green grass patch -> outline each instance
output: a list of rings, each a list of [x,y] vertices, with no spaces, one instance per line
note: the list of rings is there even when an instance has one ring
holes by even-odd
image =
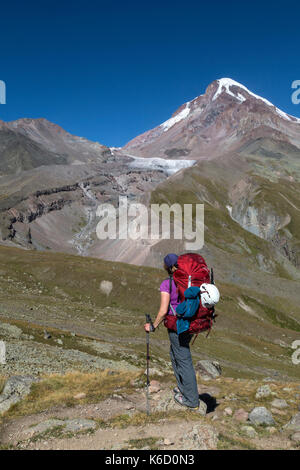
[[[226,434],[222,433],[220,433],[217,448],[219,450],[256,450],[256,447],[244,439],[240,438],[235,438]]]
[[[159,440],[159,438],[157,437],[147,437],[149,438],[134,439],[130,439],[128,442],[128,446],[130,450],[132,448],[137,449],[141,449],[145,447],[149,447],[151,449],[156,449],[157,447],[157,443]]]

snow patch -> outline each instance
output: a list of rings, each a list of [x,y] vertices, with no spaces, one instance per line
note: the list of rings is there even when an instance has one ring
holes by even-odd
[[[221,95],[223,91],[223,88],[225,88],[226,93],[232,96],[242,103],[247,99],[244,96],[239,93],[236,96],[230,89],[231,86],[237,86],[243,89],[247,90],[247,89],[238,83],[233,80],[229,79],[221,79],[217,81],[219,84],[218,89],[215,94],[212,100],[215,101],[219,95]]]
[[[237,98],[242,102],[246,101],[246,98],[242,95],[239,93],[238,92]]]
[[[175,125],[177,123],[184,119],[189,115],[190,111],[190,102],[188,102],[183,110],[160,125],[160,127],[162,127],[164,132],[165,132]]]
[[[133,160],[129,165],[130,167],[151,170],[161,170],[165,171],[169,175],[174,174],[183,169],[189,168],[195,164],[197,160],[175,160],[159,158],[160,157],[154,158],[146,158],[129,155]]]
[[[231,218],[232,218],[232,207],[228,205],[227,204],[226,209],[227,209],[229,213]]]
[[[260,96],[253,93],[247,88],[243,85],[236,81],[229,78],[223,78],[218,80],[217,80],[219,85],[217,90],[212,100],[215,101],[219,95],[223,92],[223,87],[227,93],[232,96],[242,103],[242,102],[247,101],[245,97],[239,93],[237,95],[233,93],[230,89],[231,85],[232,86],[238,87],[243,90],[250,95],[257,99],[263,101],[267,105],[275,109],[276,113],[286,120],[291,122],[295,122],[300,123],[300,118],[292,117],[278,108],[272,103],[266,99]]]

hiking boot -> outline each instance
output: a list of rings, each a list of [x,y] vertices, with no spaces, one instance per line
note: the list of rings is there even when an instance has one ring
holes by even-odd
[[[182,406],[191,410],[195,410],[195,411],[199,409],[198,405],[197,407],[191,407],[185,404],[184,404],[183,400],[183,396],[179,393],[177,393],[176,395],[175,393],[174,399],[178,404]]]
[[[180,394],[180,391],[178,387],[175,387],[173,390],[174,394]]]

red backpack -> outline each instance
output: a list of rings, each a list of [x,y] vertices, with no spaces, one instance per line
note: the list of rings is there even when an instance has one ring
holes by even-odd
[[[180,301],[184,302],[184,292],[188,287],[195,286],[199,287],[204,283],[211,283],[210,272],[203,257],[195,253],[180,255],[177,263],[179,268],[173,273],[173,278],[179,293]],[[199,309],[191,321],[189,331],[192,334],[197,334],[203,331],[211,329],[214,317],[214,310],[203,307],[200,300]],[[169,330],[177,331],[176,322],[177,324],[177,318],[173,315],[167,315],[165,319],[165,325]]]

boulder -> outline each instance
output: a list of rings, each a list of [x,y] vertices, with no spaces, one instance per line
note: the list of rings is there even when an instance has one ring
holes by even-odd
[[[207,412],[207,405],[204,401],[200,400],[199,403],[198,413],[202,416],[206,416]]]
[[[172,410],[183,410],[182,406],[175,402],[174,398],[174,394],[172,392],[168,391],[169,392],[164,393],[162,397],[159,397],[159,399],[157,403],[153,404],[153,408],[155,407],[156,412],[157,411],[162,411],[164,412]]]
[[[168,391],[161,395],[163,396],[157,395],[158,398],[157,403],[153,403],[153,407],[154,407],[156,411],[164,411],[178,410],[182,411],[184,410],[189,411],[189,408],[181,405],[177,403],[174,399],[174,395],[172,392]],[[198,413],[203,416],[205,416],[207,412],[207,407],[206,403],[201,400],[199,402],[199,406],[198,410],[192,411]]]
[[[205,425],[195,425],[192,430],[186,433],[181,439],[181,444],[178,448],[185,450],[203,450],[216,449],[218,440],[218,434],[215,429],[211,426]]]
[[[271,412],[274,414],[280,415],[281,416],[285,416],[287,414],[286,411],[281,410],[277,408],[271,408]]]
[[[215,379],[221,376],[222,372],[220,364],[216,361],[204,360],[200,360],[202,361],[198,361],[195,367],[196,373],[197,371],[202,378],[211,379]]]
[[[247,422],[249,415],[249,413],[243,409],[238,409],[240,410],[235,411],[233,417],[236,420],[240,422]]]
[[[77,432],[82,431],[93,430],[97,427],[96,423],[92,420],[88,419],[78,418],[76,419],[70,419],[65,422],[65,426],[64,431],[67,432]]]
[[[106,295],[109,296],[113,288],[113,283],[110,281],[102,280],[99,287],[101,292]]]
[[[129,404],[125,405],[125,410],[129,410],[127,411],[135,409],[135,406],[133,404],[127,403]]]
[[[51,429],[60,427],[62,433],[66,433],[70,432],[74,433],[82,431],[94,430],[97,426],[93,420],[78,418],[65,420],[56,419],[49,419],[27,429],[26,432],[30,437],[35,436],[33,435],[44,433],[51,430]]]
[[[173,445],[174,443],[174,441],[168,438],[165,438],[163,442],[163,445],[168,446]]]
[[[29,435],[31,437],[37,434],[45,433],[53,428],[60,427],[64,426],[65,422],[63,420],[55,419],[50,419],[29,428],[25,431],[25,434]]]
[[[300,443],[300,432],[297,432],[291,436],[291,440],[297,443]]]
[[[13,376],[8,379],[0,396],[0,413],[7,411],[12,405],[22,400],[26,396],[30,393],[32,383],[38,380],[31,376]]]
[[[271,406],[274,408],[283,409],[288,407],[288,403],[283,399],[279,399],[277,398],[272,401]]]
[[[85,398],[86,398],[86,393],[82,392],[80,393],[79,393],[75,395],[74,396],[73,398],[77,400],[79,400]]]
[[[250,412],[249,417],[250,422],[256,425],[267,425],[271,426],[275,424],[275,422],[271,413],[271,412],[264,407],[256,407]]]
[[[257,437],[258,434],[257,433],[253,427],[249,426],[243,426],[241,429],[242,432],[248,436],[246,437],[253,438]]]
[[[260,387],[257,390],[255,397],[257,399],[264,398],[270,396],[272,392],[270,386],[268,385],[264,385]]]
[[[286,429],[297,432],[300,432],[300,412],[296,414],[285,427]]]
[[[44,330],[44,339],[46,339],[47,340],[52,338],[51,334],[48,332],[46,331],[48,330]]]
[[[161,390],[161,386],[159,382],[155,380],[153,380],[150,382],[149,389],[149,393],[157,393]]]
[[[232,416],[233,412],[231,408],[229,407],[228,407],[224,409],[224,416]]]
[[[1,365],[5,365],[6,363],[6,345],[4,341],[0,341],[0,363]]]

